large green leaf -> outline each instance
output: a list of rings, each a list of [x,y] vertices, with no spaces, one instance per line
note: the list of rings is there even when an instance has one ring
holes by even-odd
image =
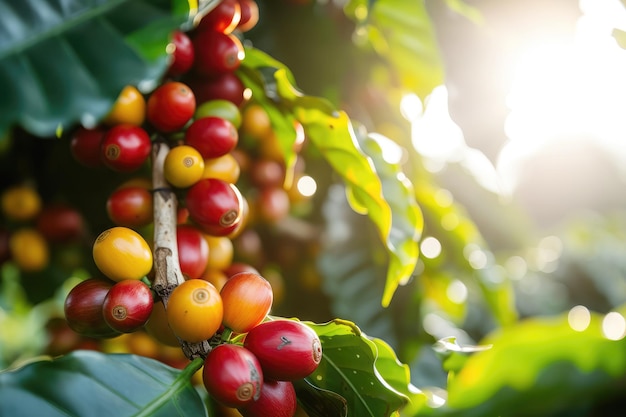
[[[419,95],[422,99],[429,95],[434,87],[443,84],[442,62],[435,37],[434,29],[432,25],[423,0],[408,1],[404,0],[351,0],[345,7],[345,14],[357,22],[356,37],[359,43],[372,48],[389,63],[395,77],[403,88]]]
[[[613,390],[626,376],[626,341],[623,337],[623,327],[626,308],[621,308],[609,316],[593,313],[586,317],[583,313],[578,319],[573,314],[571,326],[567,314],[549,318],[531,318],[501,330],[486,339],[482,343],[492,345],[491,349],[480,352],[470,357],[457,375],[451,379],[448,389],[449,394],[447,406],[440,410],[442,415],[473,416],[507,415],[514,416],[547,416],[560,411],[585,408],[596,402],[605,400],[607,395],[616,394]]]
[[[409,380],[406,366],[399,363],[391,349],[381,342],[374,342],[361,332],[357,326],[350,322],[338,319],[324,324],[305,323],[314,329],[322,342],[323,358],[315,372],[305,379],[311,384],[338,394],[345,398],[349,417],[365,417],[369,416],[384,417],[391,415],[409,402]]]
[[[381,240],[385,243],[390,260],[382,304],[388,306],[398,284],[408,280],[414,270],[418,255],[417,240],[422,227],[422,217],[416,202],[412,195],[410,182],[400,171],[398,163],[385,162],[380,144],[371,138],[363,138],[363,144],[367,149],[367,153],[359,142],[353,124],[345,112],[338,111],[325,99],[304,95],[294,86],[293,75],[284,65],[260,51],[248,47],[240,74],[246,85],[253,90],[253,96],[266,108],[278,137],[288,166],[296,160],[293,145],[295,135],[291,117],[295,117],[303,125],[309,141],[344,181],[351,206],[356,211],[368,215],[377,228]]]
[[[92,126],[105,115],[124,86],[129,84],[137,85],[144,91],[151,90],[167,68],[168,62],[166,48],[172,30],[187,20],[190,9],[187,0],[76,0],[71,2],[50,0],[27,0],[21,1],[1,0],[0,5],[0,117],[0,133],[16,124],[39,136],[51,136],[60,128],[66,128],[77,122]]]
[[[191,383],[190,377],[202,364],[195,361],[182,371],[165,365],[155,360],[133,355],[108,355],[93,351],[75,351],[68,355],[52,360],[42,360],[34,362],[14,371],[7,371],[0,374],[0,415],[16,417],[47,416],[83,416],[87,417],[108,416],[207,416],[205,405]]]
[[[392,210],[392,219],[391,230],[386,241],[390,256],[385,287],[382,299],[382,305],[388,306],[398,286],[407,282],[413,273],[418,260],[419,250],[418,243],[423,227],[423,217],[415,198],[413,186],[402,170],[400,165],[403,153],[401,148],[391,140],[378,134],[369,134],[365,135],[357,135],[360,146],[373,162],[376,171],[382,181],[383,195]]]

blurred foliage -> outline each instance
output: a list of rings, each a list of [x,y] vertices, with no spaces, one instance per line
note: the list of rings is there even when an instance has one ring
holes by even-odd
[[[296,164],[294,119],[304,124],[308,138],[301,155],[319,190],[308,208],[280,226],[257,225],[269,270],[284,275],[287,297],[272,313],[330,322],[313,326],[321,336],[327,356],[317,373],[296,387],[311,415],[393,415],[393,409],[404,405],[401,415],[482,416],[605,416],[621,405],[626,363],[623,334],[607,332],[607,316],[620,324],[626,314],[625,215],[620,212],[611,217],[591,215],[572,221],[549,236],[535,236],[515,207],[503,203],[459,165],[449,164],[439,176],[426,169],[427,161],[413,149],[410,122],[398,111],[401,98],[409,92],[424,98],[444,79],[444,70],[424,1],[348,1],[344,10],[334,2],[259,1],[261,20],[245,37],[247,57],[239,73],[269,114],[288,167]],[[70,157],[66,140],[70,125],[82,116],[57,106],[44,129],[17,119],[8,94],[0,103],[5,112],[0,126],[17,121],[24,126],[0,138],[0,186],[25,181],[35,184],[45,201],[65,200],[89,215],[89,232],[80,245],[55,251],[53,265],[39,274],[21,274],[10,261],[2,264],[0,296],[0,367],[5,368],[47,351],[47,322],[60,315],[59,307],[70,282],[96,273],[87,252],[94,232],[110,226],[103,207],[107,195],[125,176],[97,170],[87,175]],[[114,378],[120,363],[135,363],[164,379],[164,383],[141,391],[152,398],[165,393],[166,402],[150,404],[142,400],[137,411],[147,416],[153,407],[169,406],[183,394],[195,412],[198,403],[185,374],[140,358],[80,352],[52,362],[41,361],[0,376],[0,383],[14,388],[0,390],[6,397],[21,385],[49,390],[33,373],[51,376],[71,375],[69,383],[99,386],[104,396],[89,394],[100,406],[113,392],[100,385],[100,378]],[[131,71],[103,78],[110,84],[97,106],[85,105],[97,119],[104,114],[123,85],[161,77],[165,61],[139,29],[140,35],[121,39],[119,48],[138,47],[154,64],[140,64],[142,77]],[[567,312],[579,305],[589,310],[589,325],[574,331]],[[480,13],[461,1],[447,0],[449,7],[476,22]],[[59,140],[40,142],[27,131],[52,135],[60,122],[66,128]],[[0,54],[0,70],[12,62],[13,52],[29,55],[31,49],[5,49]],[[66,372],[96,360],[98,373],[87,376]],[[179,15],[160,14],[159,32],[181,21]],[[455,193],[472,194],[480,208],[463,207]],[[127,383],[146,378],[134,368],[123,366]],[[419,251],[428,242],[440,244],[440,253]],[[61,81],[75,75],[66,61],[58,60],[64,66]],[[0,402],[3,415],[20,396]],[[396,149],[399,160],[387,159],[385,150]],[[137,29],[151,17],[135,15]],[[31,403],[34,414],[50,404]],[[64,392],[53,391],[61,401],[71,401]],[[147,6],[151,1],[140,1],[132,7]],[[49,38],[53,49],[63,46]]]

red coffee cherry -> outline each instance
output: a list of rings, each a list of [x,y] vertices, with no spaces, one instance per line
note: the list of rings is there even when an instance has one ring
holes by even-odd
[[[190,70],[194,61],[194,52],[193,45],[190,38],[183,32],[179,30],[175,30],[172,35],[172,42],[173,50],[171,53],[171,61],[168,70],[168,74],[172,76],[178,76],[184,74]]]
[[[114,330],[124,333],[128,333],[136,331],[146,323],[150,317],[153,307],[153,298],[151,290],[144,282],[137,280],[125,280],[116,283],[108,292],[104,300],[102,308],[104,318],[107,324]]]
[[[297,406],[297,398],[293,384],[289,381],[281,381],[265,380],[262,387],[260,396],[258,400],[249,403],[237,409],[243,417],[294,417]]]
[[[197,103],[202,103],[214,100],[227,100],[240,107],[244,100],[244,96],[245,86],[238,76],[232,72],[226,72],[211,77],[201,76],[193,77],[188,80],[189,85],[193,90],[196,97]]]
[[[213,76],[227,72],[233,72],[239,67],[244,56],[244,51],[243,46],[237,37],[231,34],[226,34],[215,31],[205,31],[197,34],[193,40],[194,50],[195,56],[194,69],[197,74],[205,76]]]
[[[84,234],[84,220],[80,212],[67,204],[55,203],[43,207],[42,211],[37,215],[36,226],[37,230],[51,243],[65,243],[77,241]]]
[[[239,30],[242,32],[246,32],[253,28],[258,23],[259,19],[259,12],[258,5],[255,0],[239,0],[241,11],[241,18],[237,28]]]
[[[175,81],[171,81],[163,84],[156,89],[149,97],[147,103],[147,119],[155,128],[162,132],[168,133],[182,129],[193,116],[196,108],[196,102],[194,93],[186,84]]]
[[[102,141],[101,146],[101,154],[105,165],[114,171],[123,172],[128,172],[135,171],[144,164],[151,152],[151,141],[149,136],[143,128],[128,124],[121,124],[113,127],[107,132]]]
[[[242,346],[231,344],[222,344],[217,346],[208,354],[204,364],[203,373],[203,383],[208,392],[215,400],[224,405],[235,408],[259,399],[263,384],[263,375],[258,361],[252,353]]]
[[[223,118],[210,116],[198,119],[193,122],[186,131],[185,136],[185,142],[199,151],[203,158],[216,158],[225,155],[235,148],[238,142],[238,132],[234,125],[229,121]]]
[[[178,225],[176,231],[180,267],[183,274],[192,279],[201,278],[207,267],[209,256],[209,245],[203,235],[198,229],[191,225]]]
[[[103,167],[104,163],[101,157],[101,143],[106,132],[105,130],[100,128],[88,129],[80,126],[73,135],[70,141],[70,150],[73,157],[77,162],[86,167],[91,168],[96,168]]]
[[[111,328],[105,321],[102,308],[105,298],[114,282],[97,278],[90,278],[78,284],[69,291],[64,303],[64,311],[65,317],[70,328],[81,335],[89,337],[112,337],[120,334]]]
[[[141,227],[151,223],[153,220],[153,197],[151,192],[146,188],[138,185],[132,186],[124,186],[113,191],[107,200],[106,205],[106,210],[109,217],[114,224],[131,228]]]
[[[322,347],[319,337],[311,328],[300,322],[291,320],[276,320],[262,323],[250,330],[245,339],[244,346],[254,353],[261,365],[264,375],[267,379],[291,381],[304,378],[312,373],[318,366],[322,357]]]
[[[236,0],[223,0],[206,15],[201,20],[198,25],[196,30],[199,32],[206,31],[215,31],[225,33],[231,33],[238,25],[241,18],[241,8],[239,2]]]
[[[206,178],[197,182],[187,190],[185,201],[191,220],[197,224],[207,233],[216,236],[226,236],[236,229],[241,221],[243,206],[241,194],[235,186],[224,181],[214,178]]]

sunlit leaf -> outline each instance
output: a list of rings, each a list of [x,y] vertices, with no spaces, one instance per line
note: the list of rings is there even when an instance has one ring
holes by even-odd
[[[253,91],[253,95],[260,98],[278,132],[286,132],[281,138],[281,146],[287,162],[296,160],[293,148],[294,134],[289,134],[293,127],[284,127],[290,120],[285,115],[290,113],[303,125],[308,139],[345,183],[350,204],[355,211],[367,215],[376,226],[382,241],[386,244],[390,262],[387,275],[387,284],[381,301],[384,306],[388,305],[398,284],[407,281],[414,269],[417,258],[417,239],[422,227],[421,214],[411,193],[409,181],[402,176],[397,165],[386,163],[382,159],[380,146],[371,141],[368,146],[374,161],[363,150],[358,142],[352,123],[345,112],[335,110],[327,100],[302,94],[292,83],[293,78],[288,69],[260,51],[249,49],[241,71],[244,81]]]
[[[92,126],[105,115],[124,86],[130,84],[140,86],[144,91],[151,90],[167,68],[168,58],[165,50],[172,30],[187,20],[189,12],[188,0],[82,0],[67,2],[48,0],[27,0],[15,2],[0,1],[0,65],[0,133],[16,123],[38,136],[52,136],[59,129],[66,128],[78,122]]]
[[[190,377],[201,364],[195,363],[182,371],[165,365],[155,360],[135,355],[108,355],[93,351],[76,351],[57,359],[36,361],[14,371],[7,371],[0,374],[0,415],[16,417],[43,416],[49,417],[58,416],[133,416],[208,416],[203,402],[191,383]]]
[[[398,374],[405,376],[406,368],[394,359],[392,351],[384,346],[380,350],[377,344],[364,335],[357,326],[350,322],[338,319],[324,324],[305,323],[316,331],[322,343],[323,357],[317,369],[306,379],[312,384],[340,395],[347,401],[348,417],[384,417],[389,416],[407,403],[408,397],[397,389],[401,384],[403,377],[398,378]],[[384,378],[388,373],[394,380],[393,386]]]
[[[476,353],[467,359],[465,365],[448,385],[449,399],[444,415],[473,416],[496,415],[545,415],[550,412],[588,405],[595,400],[611,393],[611,386],[626,373],[626,339],[610,340],[607,336],[617,339],[623,334],[612,334],[605,315],[592,313],[589,325],[581,331],[574,330],[570,325],[566,314],[551,318],[534,318],[525,320],[501,330],[487,338],[481,343],[493,345],[491,349]],[[614,317],[617,323],[623,322],[626,309],[622,308]]]
[[[399,284],[405,284],[413,274],[419,255],[418,241],[423,228],[423,219],[421,211],[415,199],[414,187],[402,171],[400,165],[402,149],[389,139],[377,134],[373,133],[366,135],[357,135],[360,146],[373,162],[376,171],[382,182],[383,195],[393,212],[391,230],[386,241],[390,256],[386,282],[382,300],[383,306],[388,306]],[[391,157],[386,157],[387,152],[393,154]]]
[[[371,47],[381,56],[387,60],[399,79],[400,84],[409,91],[416,93],[423,99],[431,92],[433,88],[443,83],[443,68],[435,36],[434,29],[429,18],[424,1],[386,0],[369,1],[365,0],[351,0],[345,7],[346,15],[357,22],[356,37],[357,43]]]

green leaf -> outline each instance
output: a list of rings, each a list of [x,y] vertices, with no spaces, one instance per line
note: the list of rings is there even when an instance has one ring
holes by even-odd
[[[390,65],[403,88],[415,93],[423,99],[428,96],[436,86],[443,84],[442,62],[439,52],[433,27],[429,18],[424,1],[388,0],[351,0],[345,7],[346,15],[357,22],[356,37],[359,44],[367,45],[373,48],[377,54],[384,58]]]
[[[413,186],[402,170],[400,164],[403,151],[396,143],[379,134],[371,133],[367,135],[357,135],[360,146],[373,162],[376,171],[382,182],[383,195],[392,210],[392,219],[391,230],[386,239],[386,245],[390,256],[385,287],[382,299],[382,305],[388,306],[398,286],[407,282],[412,275],[419,257],[419,246],[418,242],[424,225],[422,214],[416,201]]]
[[[413,273],[418,256],[417,241],[423,225],[423,220],[412,192],[412,186],[400,170],[398,161],[391,163],[384,161],[382,148],[374,138],[364,138],[362,145],[366,145],[370,156],[365,152],[358,139],[352,123],[345,112],[337,111],[327,100],[302,94],[293,84],[293,76],[286,67],[267,55],[253,48],[248,48],[241,72],[245,85],[252,89],[253,95],[267,111],[280,141],[288,167],[295,161],[293,125],[288,115],[293,115],[304,127],[306,136],[332,168],[344,181],[350,205],[358,213],[367,214],[378,230],[381,240],[385,243],[390,260],[385,288],[382,299],[382,306],[388,306],[398,285],[407,281]]]
[[[305,379],[313,385],[340,395],[347,401],[348,417],[363,417],[370,416],[383,417],[390,416],[408,402],[408,397],[404,394],[408,389],[398,390],[405,382],[408,386],[408,380],[404,381],[407,369],[394,358],[392,351],[385,346],[374,342],[365,336],[356,325],[347,321],[338,319],[324,324],[305,323],[316,331],[322,343],[323,356],[317,370]],[[388,375],[393,379],[393,385],[386,379]]]
[[[293,382],[298,401],[307,411],[308,417],[346,417],[348,414],[347,403],[345,399],[336,393],[328,390],[322,389],[312,384],[304,378]]]
[[[7,371],[0,374],[0,415],[16,417],[43,416],[121,416],[208,416],[204,404],[191,383],[190,377],[202,364],[200,359],[193,362],[184,370],[175,369],[154,360],[134,355],[108,355],[93,351],[76,351],[57,359],[34,362],[14,371]]]
[[[493,415],[546,415],[550,412],[586,406],[593,402],[605,399],[618,380],[626,374],[626,339],[610,340],[605,333],[611,317],[591,312],[589,324],[585,326],[585,319],[572,322],[575,330],[570,326],[567,314],[549,318],[531,318],[499,331],[484,340],[481,344],[492,344],[492,348],[475,354],[467,359],[465,365],[449,384],[448,404],[442,415],[476,416]],[[611,313],[615,324],[623,324],[626,309],[622,308],[616,312]]]
[[[0,4],[0,74],[0,133],[17,124],[37,136],[52,136],[59,130],[80,122],[86,125],[93,125],[104,117],[125,85],[138,85],[143,92],[152,90],[167,68],[168,58],[165,49],[172,31],[188,19],[189,6],[186,0],[79,0],[68,2],[29,0],[14,2],[3,0]]]

